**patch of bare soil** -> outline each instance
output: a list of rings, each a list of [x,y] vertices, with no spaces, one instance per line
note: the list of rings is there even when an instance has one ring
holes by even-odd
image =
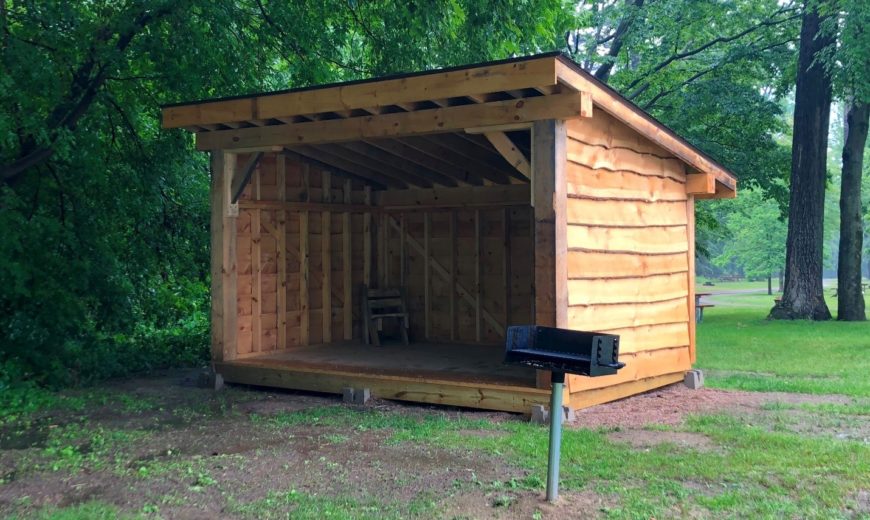
[[[0,514],[28,514],[45,506],[65,507],[92,500],[114,504],[126,512],[158,507],[162,518],[247,518],[259,516],[244,507],[274,493],[283,494],[293,490],[306,496],[339,497],[364,503],[407,504],[423,496],[438,500],[446,490],[480,490],[480,484],[527,477],[525,471],[506,465],[500,458],[456,447],[451,449],[435,448],[422,443],[391,443],[392,431],[333,427],[310,424],[279,426],[267,423],[270,415],[341,403],[338,397],[232,387],[218,393],[190,385],[182,374],[168,374],[163,377],[133,380],[107,388],[132,396],[132,409],[98,404],[71,417],[90,426],[141,432],[133,441],[124,444],[103,463],[74,472],[39,469],[26,461],[45,461],[43,449],[22,443],[19,450],[0,450],[4,462],[14,469],[0,471],[8,481],[0,486]],[[434,413],[429,406],[404,406],[375,400],[371,406],[414,416]],[[440,409],[437,414],[461,415],[476,419],[516,420],[511,414],[479,413]],[[468,434],[490,434],[469,429]],[[286,503],[278,507],[293,508]]]
[[[626,443],[637,449],[646,449],[663,444],[673,444],[683,448],[689,448],[701,451],[715,450],[718,446],[712,439],[702,434],[687,432],[634,429],[613,431],[607,436],[611,441]]]
[[[679,383],[667,387],[607,404],[590,407],[577,412],[573,426],[588,428],[641,428],[650,424],[679,425],[683,423],[688,415],[707,413],[758,413],[765,404],[775,403],[798,404],[820,404],[827,403],[844,404],[852,402],[850,398],[843,396],[830,396],[778,393],[745,392],[704,388],[696,390],[690,389]]]
[[[547,502],[544,495],[531,492],[480,492],[468,493],[446,499],[440,504],[439,512],[442,518],[483,520],[490,519],[540,518],[559,519],[595,519],[604,517],[603,510],[616,504],[610,499],[591,491],[561,493],[556,503],[552,504]]]

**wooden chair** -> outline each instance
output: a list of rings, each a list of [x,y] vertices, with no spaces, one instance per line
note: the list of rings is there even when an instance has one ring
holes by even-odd
[[[363,336],[367,344],[381,345],[379,333],[384,319],[389,318],[396,319],[403,344],[409,345],[408,332],[409,325],[407,307],[403,290],[395,288],[374,289],[362,286]]]

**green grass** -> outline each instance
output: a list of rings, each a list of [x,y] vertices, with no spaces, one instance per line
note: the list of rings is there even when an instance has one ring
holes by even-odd
[[[870,485],[870,446],[862,442],[837,440],[755,425],[751,419],[722,415],[692,417],[683,430],[706,435],[716,444],[713,450],[694,450],[666,444],[642,450],[608,440],[607,431],[565,430],[562,451],[562,487],[566,492],[590,489],[611,497],[620,505],[603,511],[610,518],[680,517],[689,515],[763,518],[795,516],[805,518],[839,518],[858,491]],[[302,424],[351,430],[391,430],[387,443],[427,443],[449,449],[487,452],[529,472],[526,479],[485,483],[472,480],[453,483],[457,490],[480,489],[495,493],[510,489],[541,490],[546,475],[547,429],[519,421],[498,424],[428,415],[416,418],[394,413],[334,406],[289,413],[255,421],[261,427],[284,428]],[[369,505],[327,498],[299,497],[312,512],[325,513],[337,508],[347,512],[347,518],[370,518]],[[266,504],[257,503],[242,509],[255,516]],[[483,436],[466,433],[482,429],[494,431],[501,435]],[[286,495],[276,495],[269,500],[287,501]],[[385,508],[385,515],[390,518],[395,509]],[[850,413],[866,411],[861,408],[849,408]]]
[[[745,280],[735,281],[721,281],[714,279],[710,279],[703,277],[696,277],[696,291],[701,292],[726,291],[757,289],[767,289],[767,280],[755,281],[749,281]],[[776,290],[778,282],[774,279],[773,284],[774,290]],[[705,286],[704,283],[709,281],[715,285],[712,286]]]
[[[821,394],[841,394],[856,397],[870,397],[870,322],[850,322],[770,321],[765,318],[773,302],[771,297],[765,294],[744,294],[715,296],[716,306],[705,311],[704,322],[697,327],[698,348],[697,367],[706,370],[708,386],[756,391],[776,391]],[[837,300],[831,300],[829,306],[835,309]]]

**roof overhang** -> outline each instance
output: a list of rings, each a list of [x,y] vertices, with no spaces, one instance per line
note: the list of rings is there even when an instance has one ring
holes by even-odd
[[[561,54],[552,53],[528,57],[411,74],[238,97],[165,106],[162,111],[164,128],[183,128],[196,133],[196,145],[199,150],[277,151],[295,147],[390,137],[400,137],[449,132],[495,133],[489,139],[498,140],[497,132],[520,128],[538,120],[592,117],[593,106],[608,113],[686,163],[690,175],[706,174],[713,179],[713,183],[695,181],[697,198],[728,198],[736,194],[736,177],[702,152]]]

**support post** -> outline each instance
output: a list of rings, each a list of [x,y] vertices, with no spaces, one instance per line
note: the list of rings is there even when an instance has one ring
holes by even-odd
[[[236,167],[236,155],[215,149],[211,154],[211,240],[211,335],[212,361],[221,362],[234,359],[237,354],[237,242],[236,238],[237,228],[238,206],[231,203],[231,183]]]
[[[550,415],[549,449],[548,458],[548,471],[546,495],[547,500],[552,503],[556,501],[558,497],[559,472],[561,445],[561,433],[564,414],[562,407],[562,401],[563,387],[565,379],[565,373],[554,371],[552,374],[552,389],[549,415]]]
[[[565,122],[561,120],[535,121],[532,131],[532,204],[534,208],[534,275],[535,293],[534,297],[535,323],[542,326],[563,327],[567,324],[568,297],[567,292],[567,253],[566,188],[567,135]],[[537,388],[547,388],[551,382],[549,372],[539,370],[537,374]]]

